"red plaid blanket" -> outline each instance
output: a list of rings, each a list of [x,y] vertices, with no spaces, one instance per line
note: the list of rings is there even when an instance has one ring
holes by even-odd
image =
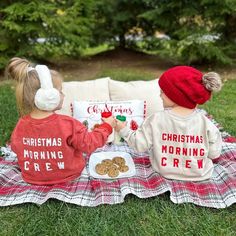
[[[224,208],[236,203],[236,146],[235,139],[222,132],[224,140],[229,142],[224,142],[223,148],[221,156],[217,159],[214,165],[214,173],[210,180],[198,182],[189,182],[169,180],[162,177],[152,169],[148,156],[144,153],[138,153],[126,146],[106,146],[102,149],[96,151],[124,151],[130,153],[134,160],[136,171],[136,175],[132,177],[114,180],[100,180],[91,178],[88,173],[88,166],[84,170],[81,176],[74,181],[62,184],[58,184],[51,186],[39,186],[27,184],[22,180],[20,171],[17,162],[1,160],[0,163],[0,206],[5,206],[29,202],[38,204],[42,204],[51,198],[83,206],[88,206],[93,207],[102,204],[115,204],[124,202],[124,199],[127,194],[133,194],[140,198],[144,198],[155,197],[166,192],[170,192],[170,200],[175,203],[184,203],[189,202],[197,205],[215,208]]]
[[[148,157],[137,153],[125,146],[106,146],[104,149],[108,151],[125,151],[130,153],[134,159],[136,170],[136,176],[129,178],[114,180],[99,180],[91,178],[88,174],[87,168],[84,170],[81,177],[71,182],[49,186],[39,186],[27,184],[22,180],[20,171],[16,162],[12,162],[0,161],[0,205],[5,206],[29,202],[40,204],[44,203],[50,198],[55,198],[59,200],[84,206],[97,206],[101,204],[114,204],[124,202],[124,199],[127,194],[133,194],[141,198],[145,198],[157,196],[168,191],[170,192],[170,199],[175,203],[179,203],[190,202],[198,205],[216,208],[224,208],[229,206],[236,202],[236,143],[224,143],[222,154],[215,164],[213,176],[210,180],[198,182],[193,182],[175,181],[166,179],[161,176],[152,169]]]

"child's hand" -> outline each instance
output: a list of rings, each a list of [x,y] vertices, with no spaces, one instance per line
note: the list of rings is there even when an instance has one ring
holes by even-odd
[[[118,132],[126,126],[127,122],[123,122],[123,121],[116,120],[116,124],[115,131],[117,131]]]
[[[115,128],[116,126],[116,119],[112,116],[111,116],[107,118],[102,118],[102,121],[111,125],[112,128]]]

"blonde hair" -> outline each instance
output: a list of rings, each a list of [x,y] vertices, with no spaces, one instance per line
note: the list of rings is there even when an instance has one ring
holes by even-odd
[[[19,57],[15,57],[10,60],[6,69],[6,73],[8,77],[16,81],[17,81],[16,90],[16,97],[17,107],[19,112],[21,116],[28,114],[36,107],[34,103],[34,98],[37,91],[40,87],[40,82],[36,70],[30,70],[29,72],[28,68],[32,65],[31,64],[27,59],[17,58]],[[58,89],[61,84],[62,80],[63,80],[61,75],[56,71],[50,70],[52,77],[53,86],[57,89]]]
[[[212,92],[219,92],[221,90],[222,86],[222,82],[221,78],[219,74],[215,72],[209,72],[205,74],[204,73],[202,80],[203,84],[207,90],[211,91]]]

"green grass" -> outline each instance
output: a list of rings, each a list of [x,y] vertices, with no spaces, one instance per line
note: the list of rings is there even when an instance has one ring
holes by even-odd
[[[113,205],[103,205],[93,208],[83,207],[54,200],[49,200],[41,206],[33,204],[24,204],[16,206],[6,207],[0,208],[0,236],[23,235],[50,235],[54,236],[65,235],[113,236],[120,235],[143,235],[147,236],[158,235],[164,235],[168,236],[177,235],[191,236],[193,235],[206,236],[210,235],[223,236],[232,236],[236,235],[236,204],[225,209],[215,209],[200,207],[188,203],[177,205],[171,202],[169,198],[169,194],[164,194],[160,196],[147,199],[140,199],[132,195],[127,196],[123,204]],[[236,80],[231,80],[226,82],[221,92],[213,96],[212,100],[205,105],[203,107],[232,134],[236,136],[236,125],[235,121],[236,113]],[[2,146],[9,138],[12,130],[17,120],[17,115],[13,88],[10,82],[5,82],[0,85],[0,127],[1,131],[0,141]],[[106,69],[101,72],[101,76],[110,76],[114,79],[126,81],[130,80],[151,79],[151,73],[145,73],[143,74],[138,71],[129,69],[124,70],[120,69],[114,70]]]
[[[11,83],[7,82],[2,82],[0,85],[0,146],[4,145],[10,138],[11,133],[18,119],[18,117],[15,100],[14,89]]]
[[[99,235],[103,236],[118,235],[182,235],[190,236],[195,235],[212,235],[233,236],[236,231],[235,219],[236,215],[235,206],[225,209],[217,210],[195,206],[191,204],[184,204],[178,205],[171,203],[167,194],[162,196],[148,199],[139,199],[133,196],[128,196],[123,204],[115,205],[102,205],[94,208],[82,207],[53,200],[50,200],[41,206],[30,204],[1,208],[0,213],[1,231],[0,236],[4,235],[8,236],[15,235],[87,235],[95,236]]]
[[[229,80],[225,82],[223,87],[221,91],[218,93],[213,95],[210,101],[205,104],[202,107],[210,113],[224,128],[227,131],[231,134],[235,136],[236,136],[236,85],[236,81],[235,79],[233,80]]]
[[[106,52],[105,51],[113,49],[114,47],[111,46],[107,44],[102,44],[100,45],[95,47],[91,47],[87,48],[82,51],[81,56],[92,56],[102,52]]]
[[[114,80],[125,81],[123,82],[138,80],[149,80],[154,79],[153,77],[153,73],[149,72],[140,72],[140,70],[131,68],[124,68],[126,69],[120,68],[105,68],[98,74],[98,78],[107,77],[109,77],[113,79]]]

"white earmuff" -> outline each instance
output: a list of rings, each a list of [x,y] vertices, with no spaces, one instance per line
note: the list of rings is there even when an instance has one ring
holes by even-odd
[[[58,90],[54,88],[53,89],[52,77],[51,79],[51,74],[47,66],[43,65],[38,65],[34,68],[37,72],[40,82],[40,88],[36,93],[34,101],[37,108],[41,109],[39,110],[52,111],[56,109],[60,103],[60,94]]]

